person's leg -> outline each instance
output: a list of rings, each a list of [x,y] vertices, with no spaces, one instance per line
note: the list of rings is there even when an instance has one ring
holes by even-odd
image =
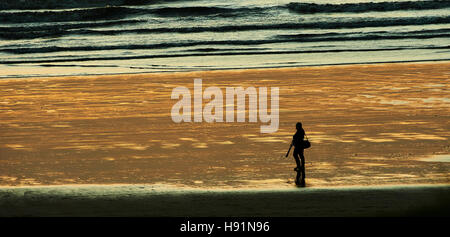
[[[301,166],[299,157],[300,155],[300,154],[297,149],[294,149],[293,156],[295,160],[297,167],[298,168],[302,167]]]
[[[299,153],[301,161],[301,166],[302,178],[302,182],[306,181],[305,180],[305,163],[304,150],[303,150],[300,152]]]
[[[299,157],[300,155],[298,151],[298,149],[294,149],[293,155],[297,165],[298,166],[294,169],[297,173],[295,180],[295,184],[298,185],[300,185],[301,181],[300,180],[301,176],[300,172],[301,174],[301,165]]]

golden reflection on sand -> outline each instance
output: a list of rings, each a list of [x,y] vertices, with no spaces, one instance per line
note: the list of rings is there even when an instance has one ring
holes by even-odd
[[[413,133],[380,133],[381,136],[393,137],[398,139],[413,140],[441,140],[445,141],[449,139],[448,138],[435,135],[431,134]]]
[[[450,107],[449,96],[450,84],[449,63],[425,63],[421,64],[391,64],[220,71],[156,74],[62,77],[0,80],[0,185],[20,185],[85,183],[153,183],[164,182],[209,187],[270,183],[284,185],[290,184],[295,174],[293,158],[284,158],[298,120],[302,121],[313,148],[305,150],[308,183],[313,186],[331,185],[437,183],[450,183],[448,162],[425,162],[420,159],[437,154],[450,154]],[[175,102],[170,98],[172,88],[184,86],[192,90],[194,78],[203,78],[204,87],[280,87],[280,126],[278,132],[270,134],[259,134],[260,123],[173,123],[170,116],[170,109]]]

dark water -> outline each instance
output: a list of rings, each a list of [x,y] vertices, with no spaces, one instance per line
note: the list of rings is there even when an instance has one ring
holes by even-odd
[[[0,4],[0,77],[21,77],[45,75],[65,75],[181,71],[243,68],[252,68],[361,63],[417,61],[450,60],[450,1],[377,1],[355,0],[334,1],[316,0],[299,1],[285,0],[280,1],[268,0],[194,1],[108,0],[2,0]]]

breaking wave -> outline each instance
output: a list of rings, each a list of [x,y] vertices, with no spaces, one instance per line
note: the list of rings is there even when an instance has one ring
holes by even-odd
[[[68,34],[91,35],[115,35],[127,33],[136,34],[167,33],[188,33],[211,32],[231,32],[261,30],[277,30],[284,29],[288,30],[297,29],[345,29],[371,27],[401,26],[416,25],[441,24],[450,23],[450,16],[439,16],[435,17],[422,17],[392,18],[367,19],[347,20],[341,21],[335,20],[315,22],[295,23],[265,24],[254,24],[211,26],[187,27],[165,27],[151,28],[129,29],[119,29],[103,30],[91,29],[92,27],[114,25],[119,24],[138,23],[143,21],[135,20],[125,20],[96,23],[69,23],[56,26],[42,26],[26,27],[22,26],[16,27],[0,27],[0,38],[9,39],[28,39],[51,36],[59,36]]]
[[[379,12],[391,11],[404,10],[420,10],[441,9],[450,7],[450,1],[446,0],[439,0],[435,1],[415,1],[393,2],[373,2],[355,3],[333,4],[326,4],[304,3],[293,2],[288,4],[287,8],[292,11],[305,14],[321,13],[344,12],[352,12],[357,13],[374,11]]]
[[[82,8],[90,8],[112,6],[122,6],[145,5],[161,3],[168,2],[186,1],[184,0],[2,0],[0,3],[0,10],[27,10],[50,9],[59,9]]]

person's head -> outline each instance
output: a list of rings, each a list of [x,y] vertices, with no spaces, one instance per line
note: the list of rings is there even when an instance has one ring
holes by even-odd
[[[298,130],[302,129],[302,124],[303,123],[299,122],[296,124],[296,129]]]

